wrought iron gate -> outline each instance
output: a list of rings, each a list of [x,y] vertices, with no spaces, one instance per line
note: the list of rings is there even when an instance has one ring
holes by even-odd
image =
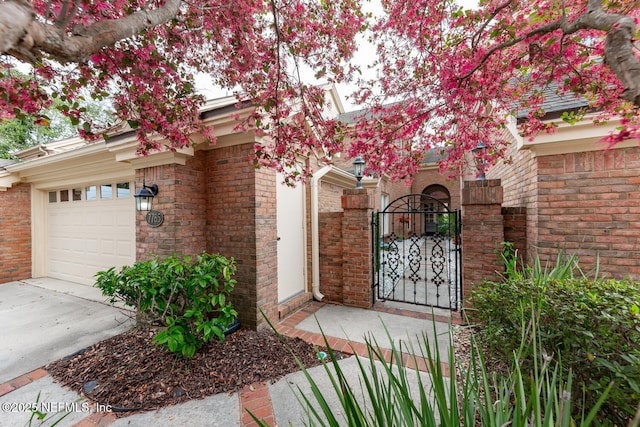
[[[411,194],[392,201],[383,211],[375,212],[372,221],[373,245],[372,249],[374,285],[378,300],[389,300],[456,310],[460,308],[462,291],[461,282],[461,251],[460,240],[461,220],[460,211],[452,211],[441,201],[425,194]]]

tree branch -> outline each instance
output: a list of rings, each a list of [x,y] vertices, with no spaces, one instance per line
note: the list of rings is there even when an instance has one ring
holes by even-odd
[[[586,10],[572,22],[569,22],[563,9],[561,18],[537,28],[511,40],[496,45],[490,48],[473,68],[457,79],[460,83],[482,68],[491,56],[499,51],[513,46],[535,36],[547,34],[560,29],[565,36],[583,29],[592,29],[606,32],[605,45],[605,62],[616,75],[624,87],[624,91],[620,97],[640,107],[640,62],[633,52],[633,36],[636,31],[636,25],[633,18],[625,15],[606,12],[602,6],[602,0],[589,0]]]
[[[72,8],[70,12],[68,12],[68,7],[71,0],[65,2],[63,11],[61,11],[59,15],[59,19],[56,23],[56,25],[59,29],[64,30],[72,20],[75,15],[82,0],[73,0],[73,4]]]
[[[546,34],[561,28],[562,23],[562,19],[558,20],[535,29],[530,32],[506,42],[504,42],[494,46],[485,53],[476,66],[465,74],[458,78],[459,81],[465,80],[481,68],[492,55],[498,51],[508,48],[536,35]]]
[[[27,59],[32,61],[36,58],[45,54],[62,63],[81,62],[104,47],[112,45],[118,41],[129,38],[145,29],[154,27],[170,20],[178,13],[182,0],[167,0],[163,6],[153,10],[142,10],[122,18],[103,20],[86,27],[74,28],[74,34],[69,35],[64,28],[60,28],[56,25],[46,24],[35,19],[35,14],[30,3],[25,0],[0,0],[0,54],[7,54],[12,55],[22,60]],[[61,16],[62,20],[68,18]]]
[[[475,33],[472,37],[472,48],[475,50],[482,36],[482,34],[491,21],[498,15],[498,13],[507,7],[511,4],[513,0],[507,0],[506,2],[498,6],[489,17],[485,21],[479,29]]]

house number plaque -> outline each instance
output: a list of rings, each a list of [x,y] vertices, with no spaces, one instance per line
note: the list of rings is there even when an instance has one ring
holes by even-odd
[[[158,227],[163,223],[164,219],[164,215],[160,211],[152,210],[147,213],[146,218],[146,222],[152,227]]]

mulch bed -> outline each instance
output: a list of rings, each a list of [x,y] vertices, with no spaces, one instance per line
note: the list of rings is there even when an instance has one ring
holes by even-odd
[[[307,368],[321,364],[314,346],[298,338],[284,337],[286,348],[273,331],[267,329],[258,331],[243,328],[225,338],[224,342],[212,341],[207,343],[191,360],[177,356],[151,342],[156,331],[148,329],[135,329],[99,343],[80,353],[48,365],[46,369],[55,380],[95,402],[111,406],[114,412],[121,412],[156,409],[191,399],[197,399],[219,393],[236,391],[257,382],[274,381],[300,369],[287,348],[292,350]]]

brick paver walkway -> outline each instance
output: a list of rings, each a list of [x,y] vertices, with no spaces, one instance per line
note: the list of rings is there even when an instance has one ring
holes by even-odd
[[[266,383],[262,382],[244,388],[238,393],[240,401],[240,426],[245,427],[258,426],[246,410],[249,410],[257,417],[273,427],[276,423],[268,387]],[[286,318],[276,325],[276,329],[279,333],[292,337],[298,337],[310,343],[320,346],[325,346],[324,337],[320,334],[297,329],[297,325],[323,307],[326,303],[312,302]],[[32,382],[49,375],[44,368],[39,368],[0,385],[0,397]],[[332,349],[343,353],[368,357],[367,349],[365,344],[334,337],[327,337],[328,342]],[[95,412],[74,425],[74,427],[104,427],[109,425],[117,419],[113,413]],[[373,309],[381,312],[429,320],[433,319],[430,314],[398,309],[391,309],[376,305]],[[463,324],[458,314],[453,313],[451,319],[443,317],[436,316],[434,320],[456,324]],[[416,356],[419,371],[428,372],[428,361]],[[405,367],[414,368],[413,358],[405,354]],[[386,360],[390,361],[391,351],[386,349],[382,351]],[[446,376],[449,371],[448,364],[442,363],[442,369]]]

